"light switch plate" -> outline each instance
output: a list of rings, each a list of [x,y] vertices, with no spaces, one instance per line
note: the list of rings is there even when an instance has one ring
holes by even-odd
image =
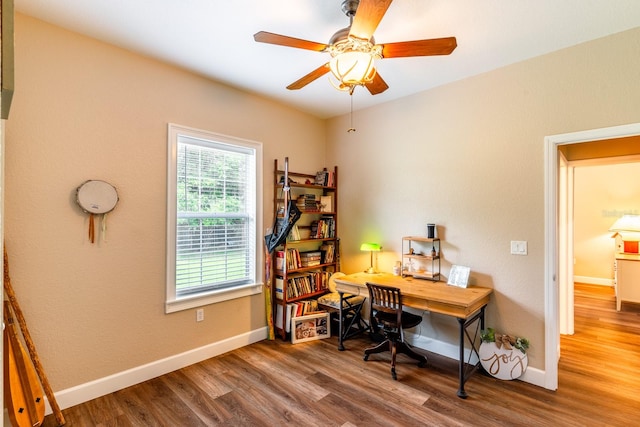
[[[511,241],[511,254],[518,255],[527,255],[528,252],[527,241]]]

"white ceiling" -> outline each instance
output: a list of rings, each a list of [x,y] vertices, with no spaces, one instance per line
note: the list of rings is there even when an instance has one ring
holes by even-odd
[[[326,44],[333,33],[350,23],[341,10],[342,0],[15,0],[16,11],[127,49],[171,63],[227,84],[280,101],[323,118],[347,113],[351,105],[348,94],[334,90],[325,75],[299,91],[288,91],[286,86],[327,61],[329,54],[255,42],[252,34],[262,30]],[[376,43],[393,42],[455,36],[459,47],[449,56],[383,59],[377,63],[378,71],[390,87],[386,92],[372,97],[365,88],[357,88],[353,100],[355,110],[385,102],[593,39],[640,26],[640,0],[397,0],[391,4],[375,33]]]

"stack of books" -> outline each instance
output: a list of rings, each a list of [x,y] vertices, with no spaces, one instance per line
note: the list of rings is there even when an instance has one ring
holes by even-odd
[[[299,254],[300,258],[301,266],[303,268],[308,267],[317,266],[321,264],[322,254],[320,251],[313,251],[311,252],[303,252]]]
[[[318,211],[318,204],[316,200],[316,194],[305,194],[299,196],[296,201],[297,207],[302,211],[311,212]]]

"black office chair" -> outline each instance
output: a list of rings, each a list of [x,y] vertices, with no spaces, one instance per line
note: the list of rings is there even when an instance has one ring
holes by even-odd
[[[423,317],[402,310],[402,296],[399,288],[366,283],[369,293],[372,332],[381,331],[386,340],[375,346],[364,350],[364,361],[368,360],[369,355],[386,351],[391,351],[391,372],[393,379],[397,381],[396,368],[396,353],[403,353],[418,361],[420,367],[425,366],[427,361],[426,357],[415,352],[404,340],[404,329],[415,327],[421,323]]]

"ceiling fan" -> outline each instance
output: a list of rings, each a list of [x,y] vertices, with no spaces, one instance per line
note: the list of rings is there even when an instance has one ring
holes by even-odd
[[[356,86],[364,85],[373,96],[388,90],[388,85],[377,72],[374,63],[375,59],[441,55],[449,55],[457,46],[456,37],[451,37],[381,44],[375,44],[373,34],[393,0],[343,0],[342,10],[350,20],[350,26],[339,30],[332,36],[327,44],[320,43],[262,31],[255,34],[254,39],[259,42],[330,53],[331,60],[289,85],[286,89],[295,90],[300,89],[329,72],[337,79],[337,83],[332,82],[337,89],[347,91],[352,94]]]

